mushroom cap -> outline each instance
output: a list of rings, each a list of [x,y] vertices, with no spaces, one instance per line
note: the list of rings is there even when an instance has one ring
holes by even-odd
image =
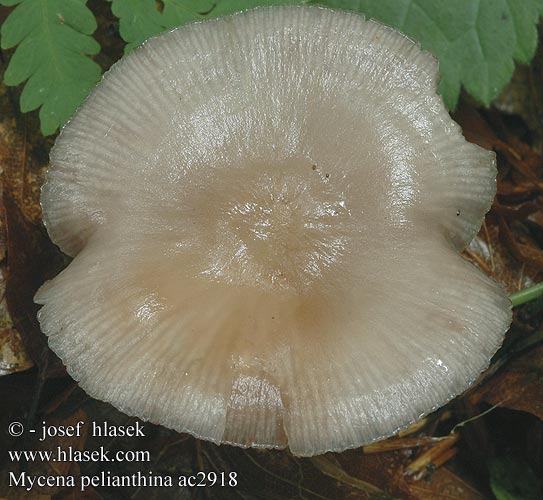
[[[355,14],[304,6],[275,6],[184,26],[150,40],[115,64],[62,131],[53,148],[42,192],[43,217],[52,240],[74,259],[65,270],[38,290],[39,320],[51,346],[86,392],[130,414],[218,443],[270,448],[290,447],[294,454],[306,456],[360,446],[395,433],[465,390],[487,366],[511,320],[510,303],[503,289],[458,255],[477,232],[495,194],[495,155],[465,141],[436,92],[437,61],[402,34]]]

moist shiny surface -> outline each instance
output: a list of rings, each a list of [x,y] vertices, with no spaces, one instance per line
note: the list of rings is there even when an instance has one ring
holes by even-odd
[[[85,390],[129,413],[209,440],[246,446],[280,448],[288,446],[297,455],[309,455],[355,447],[389,435],[451,399],[469,385],[488,364],[510,322],[510,305],[502,288],[460,258],[458,251],[474,237],[495,193],[494,155],[466,142],[436,94],[436,60],[400,34],[356,15],[300,6],[286,6],[252,11],[210,22],[190,25],[152,39],[116,64],[61,133],[51,153],[51,163],[42,192],[44,218],[51,238],[75,259],[64,272],[38,290],[39,320],[50,344]]]

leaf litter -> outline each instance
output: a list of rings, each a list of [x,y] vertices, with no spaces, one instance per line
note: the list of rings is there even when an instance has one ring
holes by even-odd
[[[145,440],[136,444],[130,439],[81,437],[69,442],[80,449],[95,449],[104,443],[110,449],[149,449],[153,458],[152,467],[156,473],[186,474],[198,471],[237,471],[243,479],[237,491],[206,490],[207,498],[289,498],[312,499],[388,498],[462,500],[490,498],[496,487],[496,458],[515,448],[517,462],[539,471],[543,469],[542,352],[543,304],[533,303],[520,307],[506,341],[487,372],[471,390],[399,436],[358,449],[312,459],[299,459],[286,452],[249,450],[217,446],[147,423]],[[31,299],[37,286],[66,263],[64,257],[50,244],[40,223],[39,190],[51,141],[41,137],[37,120],[29,115],[21,115],[16,108],[17,92],[0,88],[2,115],[0,123],[0,159],[5,200],[3,213],[8,225],[7,241],[2,250],[7,281],[6,297],[9,310],[9,345],[24,344],[24,371],[0,377],[0,396],[6,408],[0,418],[3,427],[19,413],[34,421],[73,422],[79,419],[125,423],[128,418],[109,405],[89,398],[68,378],[48,348],[35,320],[36,309]],[[498,153],[498,195],[481,231],[465,255],[488,274],[503,283],[511,293],[543,280],[543,232],[541,143],[524,111],[508,114],[496,109],[484,110],[464,96],[455,115],[468,139]],[[67,489],[37,492],[20,498],[84,498]],[[126,498],[144,499],[165,498],[163,489],[135,489],[126,492]],[[100,14],[99,38],[111,39],[106,30],[116,30],[117,23],[105,13]],[[84,464],[62,472],[92,474],[107,466],[103,464]],[[88,490],[86,498],[119,498],[106,489]],[[120,474],[131,474],[142,465],[117,463],[114,470]],[[121,43],[119,37],[110,50],[112,61],[120,51]],[[177,492],[176,498],[190,498],[189,492]],[[59,464],[41,464],[47,470],[54,470]],[[508,425],[496,427],[495,423],[505,417]],[[468,422],[451,435],[451,430],[464,421]],[[0,483],[0,496],[4,495],[5,484]],[[3,462],[4,475],[9,465]],[[540,448],[533,449],[539,438]]]

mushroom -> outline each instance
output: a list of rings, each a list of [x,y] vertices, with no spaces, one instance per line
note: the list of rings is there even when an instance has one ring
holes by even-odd
[[[186,25],[151,39],[115,64],[62,131],[53,148],[42,192],[43,218],[52,240],[74,259],[65,270],[38,290],[39,320],[53,350],[62,358],[70,374],[91,396],[109,402],[125,413],[218,443],[267,448],[290,448],[295,455],[307,456],[355,447],[389,436],[442,405],[466,389],[488,365],[511,321],[511,305],[503,289],[458,255],[477,232],[495,194],[495,154],[466,142],[436,93],[437,61],[400,33],[356,14],[293,5],[261,8],[210,21]]]

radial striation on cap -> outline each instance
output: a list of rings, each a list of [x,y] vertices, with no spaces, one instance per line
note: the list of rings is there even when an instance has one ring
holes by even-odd
[[[150,40],[115,64],[62,131],[53,148],[42,192],[43,217],[52,240],[74,259],[65,270],[38,290],[39,320],[51,346],[84,390],[129,414],[219,443],[268,448],[289,448],[299,456],[356,447],[390,435],[450,400],[468,387],[487,366],[511,320],[510,303],[503,289],[457,254],[476,234],[495,194],[495,155],[465,141],[437,94],[437,61],[402,34],[358,15],[305,6],[275,6],[181,27]]]

